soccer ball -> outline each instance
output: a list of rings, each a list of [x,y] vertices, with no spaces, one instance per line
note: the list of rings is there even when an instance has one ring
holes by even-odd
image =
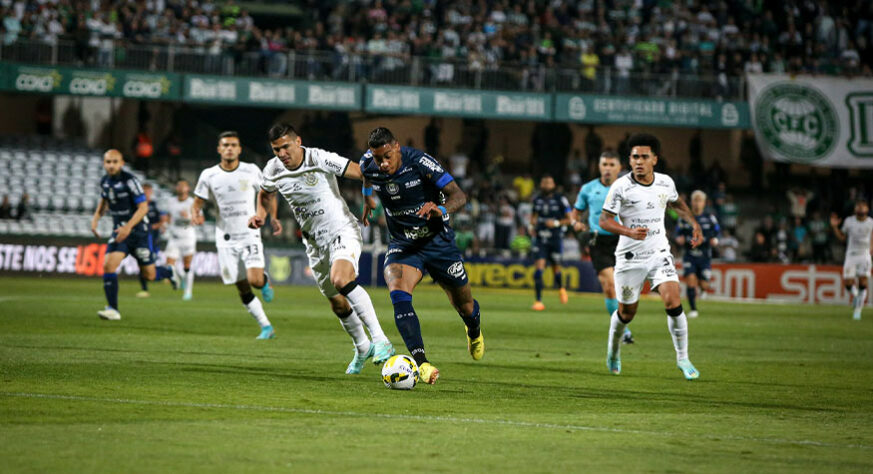
[[[410,390],[414,388],[419,379],[419,373],[417,364],[412,358],[406,355],[395,355],[385,362],[382,369],[382,379],[386,387],[393,389],[404,390]]]

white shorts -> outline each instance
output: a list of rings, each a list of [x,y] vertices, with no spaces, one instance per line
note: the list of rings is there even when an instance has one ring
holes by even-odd
[[[675,268],[673,257],[669,252],[658,252],[649,258],[636,260],[628,260],[621,256],[617,256],[614,271],[614,280],[616,293],[618,301],[623,304],[632,304],[637,302],[646,280],[650,280],[653,289],[667,281],[679,282],[678,274]]]
[[[217,251],[220,270],[223,283],[227,285],[232,284],[247,279],[246,270],[249,268],[265,268],[265,262],[262,242],[256,241],[257,242],[242,243],[228,247],[217,247]]]
[[[310,242],[306,242],[306,252],[311,270],[321,293],[326,297],[330,298],[339,294],[330,279],[331,267],[336,260],[346,260],[352,263],[356,276],[358,272],[358,264],[362,249],[361,232],[357,229],[348,229],[343,231],[330,242],[329,248],[322,248]]]
[[[871,255],[865,251],[863,254],[846,256],[843,268],[843,277],[849,279],[859,277],[870,277],[871,273]]]
[[[165,253],[166,258],[178,260],[182,257],[193,256],[196,250],[196,239],[171,239],[167,243],[164,253]]]

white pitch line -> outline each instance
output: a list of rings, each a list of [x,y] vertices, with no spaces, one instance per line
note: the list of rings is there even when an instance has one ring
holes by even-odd
[[[515,427],[628,434],[653,435],[675,438],[680,435],[674,432],[642,430],[578,425],[529,422],[501,419],[488,419],[427,415],[414,415],[375,413],[267,406],[206,403],[199,403],[91,397],[68,395],[14,392],[0,392],[1,396],[37,399],[65,400],[150,406],[189,408],[200,408],[272,412],[343,417],[377,418],[412,421],[459,423],[472,423],[486,425],[498,425]],[[840,444],[809,440],[795,440],[775,438],[762,438],[741,436],[704,434],[697,437],[720,441],[725,440],[761,442],[775,444],[812,446],[828,448],[839,448],[873,450],[873,446],[860,444]]]

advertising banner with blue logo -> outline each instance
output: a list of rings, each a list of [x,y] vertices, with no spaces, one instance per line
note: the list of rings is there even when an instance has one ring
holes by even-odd
[[[772,160],[826,167],[857,168],[873,168],[873,80],[864,78],[816,77],[758,74],[748,74],[750,104],[753,126],[759,148],[764,156]]]

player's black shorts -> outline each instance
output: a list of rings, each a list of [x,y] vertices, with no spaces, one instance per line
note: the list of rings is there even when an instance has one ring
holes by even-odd
[[[108,243],[106,250],[106,254],[117,252],[122,252],[126,255],[133,255],[140,266],[150,265],[156,263],[156,253],[151,234],[147,232],[131,232],[123,242],[119,243],[115,241],[115,230]]]
[[[606,268],[614,267],[616,262],[615,256],[615,252],[619,239],[619,235],[611,235],[597,234],[592,240],[594,245],[589,245],[589,250],[593,266],[597,273]]]
[[[418,245],[413,245],[393,241],[389,243],[384,264],[387,266],[394,263],[405,264],[419,269],[423,273],[428,272],[436,282],[448,284],[453,287],[462,287],[468,283],[468,279],[461,254],[454,242],[454,233],[441,232],[429,241]]]
[[[562,261],[563,242],[560,236],[548,238],[540,238],[538,237],[534,239],[531,253],[535,261],[536,260],[545,259],[547,263],[555,265],[560,265]]]

